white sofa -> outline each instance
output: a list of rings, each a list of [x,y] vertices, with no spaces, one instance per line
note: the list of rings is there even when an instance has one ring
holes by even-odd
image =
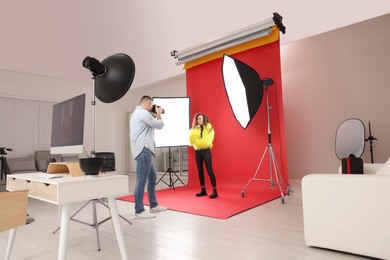
[[[390,202],[388,198],[390,194],[390,159],[384,164],[364,164],[364,174],[308,174],[302,180],[302,190],[304,233],[306,245],[347,252],[372,257],[384,259],[390,259]]]

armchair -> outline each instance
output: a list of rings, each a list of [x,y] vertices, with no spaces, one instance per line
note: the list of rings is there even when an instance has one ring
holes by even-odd
[[[386,259],[390,259],[390,208],[387,196],[390,185],[390,160],[384,164],[364,164],[364,174],[349,175],[345,174],[310,174],[305,176],[302,180],[302,193],[305,245],[337,250],[372,257]]]

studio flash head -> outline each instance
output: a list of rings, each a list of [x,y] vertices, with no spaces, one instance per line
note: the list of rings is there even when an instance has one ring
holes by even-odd
[[[87,56],[83,61],[82,63],[83,67],[89,69],[93,75],[103,75],[106,71],[106,67],[99,61],[93,57],[91,57]]]

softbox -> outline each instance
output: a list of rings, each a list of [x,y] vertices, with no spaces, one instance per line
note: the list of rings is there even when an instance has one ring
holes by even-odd
[[[263,88],[261,79],[258,73],[251,67],[239,60],[231,57],[225,54],[223,57],[222,72],[225,90],[233,113],[236,119],[245,130],[246,128],[254,117],[261,104],[263,96]]]

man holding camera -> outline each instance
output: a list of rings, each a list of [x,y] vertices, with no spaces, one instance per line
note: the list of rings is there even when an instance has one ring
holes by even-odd
[[[136,161],[136,181],[134,193],[135,203],[135,218],[152,218],[156,217],[155,212],[160,212],[168,209],[158,204],[155,191],[156,181],[157,176],[153,162],[153,159],[155,155],[155,150],[154,129],[162,129],[164,125],[161,116],[163,109],[157,106],[153,106],[153,99],[149,96],[144,95],[140,101],[140,105],[135,108],[130,120],[130,135],[132,155]],[[150,207],[149,213],[145,211],[143,202],[144,192],[147,183],[148,201],[149,199]]]

